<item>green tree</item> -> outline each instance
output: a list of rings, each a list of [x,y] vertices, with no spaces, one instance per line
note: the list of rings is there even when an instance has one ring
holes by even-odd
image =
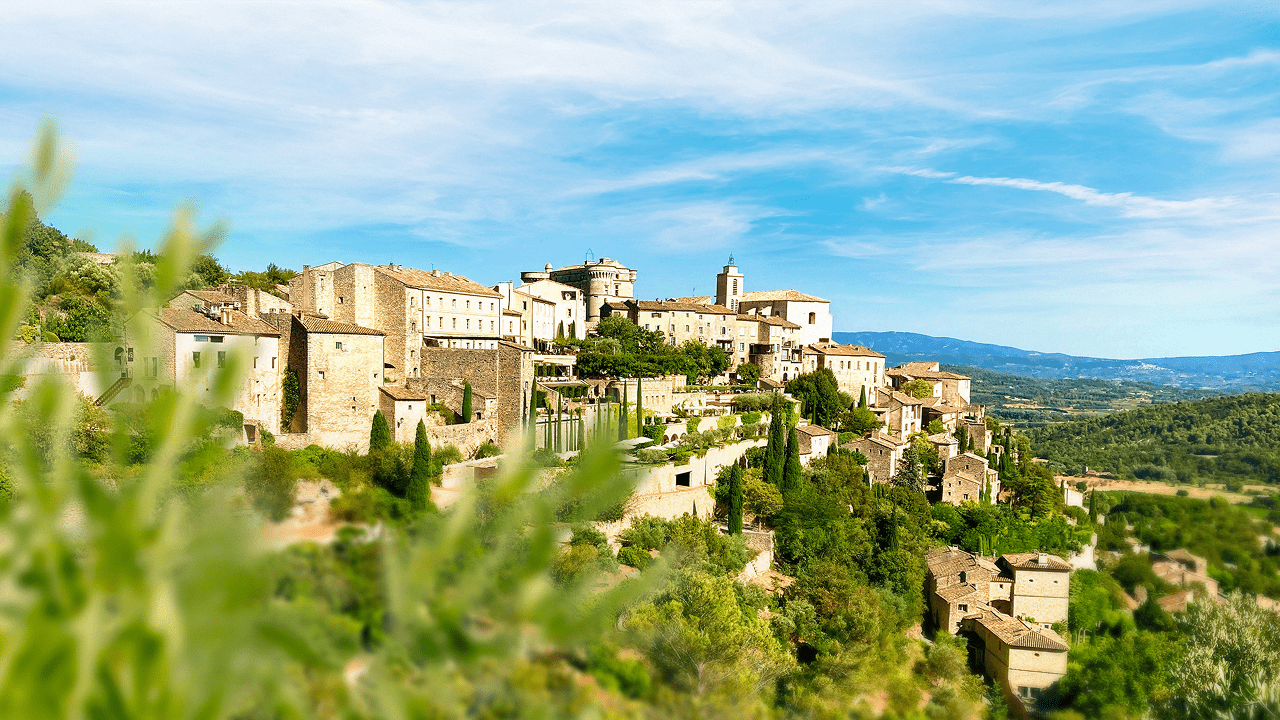
[[[924,489],[925,469],[920,460],[915,443],[909,443],[904,453],[899,468],[891,479],[891,484],[896,487],[904,488],[912,492],[923,493]]]
[[[628,439],[628,398],[627,385],[624,380],[623,385],[622,400],[619,410],[618,438],[619,442]]]
[[[782,416],[782,408],[780,398],[775,396],[771,414],[768,438],[766,449],[764,471],[764,480],[778,487],[782,487],[783,475],[783,469],[786,458],[786,444]]]
[[[430,488],[431,468],[431,450],[424,422],[420,420],[417,426],[415,435],[413,460],[406,497],[414,509],[420,511],[424,510],[431,506]]]
[[[840,426],[841,430],[861,435],[865,435],[882,426],[879,418],[869,409],[865,407],[856,407],[844,414]]]
[[[282,383],[281,416],[281,432],[291,432],[294,417],[300,405],[300,382],[296,371],[290,366],[286,366],[283,374]]]
[[[867,390],[865,384],[861,389],[861,393],[858,408],[867,408]]]
[[[736,535],[742,533],[744,499],[743,476],[743,469],[736,463],[730,466],[729,481],[729,496],[728,533]]]
[[[757,384],[760,378],[760,368],[756,365],[745,361],[737,366],[735,373],[738,377],[740,382],[753,386]]]
[[[473,391],[470,383],[466,382],[464,386],[461,413],[462,423],[469,423],[474,420],[473,405]]]
[[[373,416],[370,434],[369,448],[370,454],[379,452],[389,447],[391,443],[391,434],[385,416],[378,409]]]
[[[830,427],[844,408],[840,395],[839,387],[832,371],[827,368],[820,368],[812,372],[801,374],[787,383],[786,388],[788,392],[802,402],[802,414],[813,423],[825,427]]]
[[[901,388],[902,392],[915,398],[921,399],[933,396],[933,385],[925,380],[919,379],[914,379],[904,384]]]
[[[802,468],[799,457],[799,447],[798,430],[793,426],[789,432],[781,489],[784,496],[799,487],[803,476]]]

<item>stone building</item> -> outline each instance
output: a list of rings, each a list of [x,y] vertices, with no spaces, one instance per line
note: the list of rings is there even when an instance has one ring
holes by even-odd
[[[598,260],[588,260],[580,264],[553,269],[552,264],[547,264],[542,272],[533,271],[521,273],[522,283],[534,284],[544,280],[551,280],[577,289],[583,293],[586,307],[586,321],[594,323],[602,317],[601,311],[604,305],[632,299],[637,272],[608,257],[603,257]]]
[[[856,402],[864,396],[870,404],[874,399],[875,390],[885,386],[885,360],[883,355],[860,345],[846,345],[830,342],[807,345],[803,350],[805,372],[812,372],[820,368],[826,368],[832,371],[840,390],[851,395]]]
[[[554,303],[552,337],[563,336],[567,338],[583,338],[586,334],[585,322],[587,318],[586,301],[583,291],[575,287],[549,279],[545,279],[532,282],[526,282],[513,290],[525,295]]]
[[[731,255],[728,263],[717,277],[715,303],[728,308],[736,313],[739,309],[740,302],[745,292],[745,277],[738,270]]]
[[[495,349],[502,336],[499,321],[501,317],[500,294],[462,276],[436,270],[426,271],[394,265],[377,266],[361,263],[346,264],[330,263],[314,268],[308,266],[290,281],[290,295],[297,310],[326,316],[336,321],[382,331],[385,337],[386,373],[393,381],[415,377],[421,372],[420,354],[422,346]]]
[[[426,422],[428,403],[424,393],[404,387],[383,385],[380,389],[379,406],[388,424],[394,442],[409,443],[415,441],[418,422]]]
[[[372,417],[381,405],[380,391],[384,383],[384,334],[378,330],[309,314],[287,315],[277,313],[260,316],[281,334],[282,345],[288,347],[286,367],[298,377],[300,398],[288,431],[300,436],[289,440],[294,445],[316,444],[330,448],[367,450]]]
[[[461,412],[461,393],[465,383],[470,383],[473,391],[473,412],[478,414],[470,420],[493,419],[499,433],[509,433],[519,425],[531,401],[534,379],[534,348],[502,340],[495,348],[462,348],[424,347],[420,377],[407,380],[405,386],[433,402],[441,402],[456,413]]]
[[[287,300],[262,290],[241,285],[221,285],[217,290],[240,303],[240,309],[251,317],[255,317],[260,314],[273,313],[292,313],[294,306]]]
[[[783,318],[757,314],[736,315],[735,327],[737,331],[733,345],[732,366],[736,367],[746,361],[759,366],[761,378],[784,382],[795,377],[803,372],[803,348],[798,339],[800,326]]]
[[[897,472],[899,463],[909,445],[900,437],[891,436],[877,430],[865,436],[850,441],[841,445],[843,449],[860,452],[869,459],[866,467],[869,483],[888,483]]]
[[[930,383],[933,389],[933,395],[942,399],[948,405],[965,408],[970,404],[971,378],[960,374],[940,370],[939,362],[909,362],[886,371],[886,378],[893,387],[899,389],[912,380],[922,380]]]
[[[1005,554],[995,562],[951,546],[932,550],[927,555],[926,593],[931,621],[938,629],[967,637],[972,657],[979,657],[986,674],[999,685],[1017,716],[1026,717],[1037,698],[1066,674],[1068,645],[1050,628],[1055,623],[1066,622],[1071,566],[1061,559],[1044,553]]]
[[[112,360],[120,378],[101,396],[104,403],[122,399],[137,402],[155,399],[162,390],[175,388],[191,394],[199,402],[212,406],[211,381],[220,368],[230,370],[237,361],[242,374],[228,407],[244,414],[246,441],[255,443],[258,427],[274,433],[280,430],[282,348],[279,334],[268,324],[235,308],[235,300],[217,292],[197,291],[199,295],[188,292],[175,297],[170,307],[138,314],[129,323],[121,342],[112,352]]]
[[[695,340],[709,346],[717,346],[730,353],[736,329],[736,316],[730,309],[721,306],[689,303],[675,300],[659,301],[639,301],[633,300],[622,303],[609,303],[601,309],[604,317],[615,314],[626,316],[643,329],[662,333],[669,344],[679,346],[690,340]]]
[[[984,492],[987,496],[986,503],[993,505],[1001,490],[998,472],[989,468],[987,459],[971,453],[962,453],[944,459],[944,467],[943,476],[939,485],[939,500],[949,504],[958,505],[968,502],[981,502]]]
[[[778,291],[762,291],[744,292],[739,301],[738,309],[740,313],[754,313],[786,319],[798,325],[797,340],[801,346],[814,344],[831,342],[833,322],[829,301],[791,289]]]
[[[799,449],[799,455],[802,465],[808,465],[812,460],[827,456],[831,445],[837,441],[837,434],[823,427],[811,424],[805,424],[796,426]]]
[[[922,401],[911,396],[890,388],[877,388],[871,409],[883,422],[888,432],[904,439],[922,430]]]
[[[1208,570],[1206,558],[1194,555],[1183,548],[1179,548],[1162,553],[1154,551],[1150,553],[1153,573],[1165,582],[1180,588],[1191,590],[1201,587],[1213,598],[1219,595],[1219,583],[1207,574]],[[1185,604],[1179,609],[1185,609]],[[1191,597],[1189,592],[1186,596]]]

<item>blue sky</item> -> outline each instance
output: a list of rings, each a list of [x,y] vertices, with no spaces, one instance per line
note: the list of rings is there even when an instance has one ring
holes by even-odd
[[[442,268],[491,284],[533,268],[579,262],[589,250],[638,269],[638,297],[713,293],[715,273],[733,252],[751,290],[791,287],[832,299],[837,330],[899,330],[1110,358],[1280,350],[1280,4],[944,1],[920,3],[628,2],[295,2],[47,2],[6,8],[0,55],[0,155],[14,174],[42,117],[53,115],[75,148],[76,176],[49,222],[110,249],[127,235],[148,246],[162,233],[178,203],[196,201],[203,222],[225,221],[229,233],[216,254],[234,270],[358,260]]]

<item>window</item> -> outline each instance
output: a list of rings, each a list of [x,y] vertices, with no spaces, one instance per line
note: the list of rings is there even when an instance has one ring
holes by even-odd
[[[650,325],[649,323],[645,323],[644,328],[646,330],[650,330]]]
[[[495,327],[495,321],[491,320],[490,323],[490,332],[494,331]]]
[[[320,380],[324,380],[325,378],[325,371],[321,370],[322,371],[318,371],[318,376]]]
[[[470,320],[468,317],[465,322],[465,328],[469,331],[471,327],[470,324]]]
[[[526,301],[522,301],[522,310],[527,310],[528,308],[528,302]]]
[[[808,323],[811,324],[815,324],[816,322],[816,313],[812,312],[809,313],[809,318]]]
[[[276,362],[277,358],[276,357],[272,357],[271,361],[271,365],[272,369],[276,369]]]
[[[492,302],[490,302],[490,312],[496,311],[495,310],[495,304]]]
[[[686,324],[685,328],[685,332],[689,332],[690,330],[690,325]]]
[[[961,612],[967,612],[968,609],[967,604],[959,604],[957,609]]]
[[[115,363],[118,365],[124,365],[124,349],[119,347],[115,349],[114,355]]]
[[[253,368],[257,370],[258,364],[258,357],[255,356],[253,359]]]
[[[201,355],[200,351],[193,351],[192,356],[193,354],[193,368],[200,368],[200,355]]]
[[[411,332],[417,332],[416,321],[411,321]]]
[[[732,294],[736,295],[738,292],[738,282],[736,279],[732,281]]]
[[[471,301],[466,299],[465,304],[465,309],[469,310],[471,307]]]
[[[431,300],[430,296],[425,296],[425,306],[427,307],[431,307]]]
[[[224,336],[211,336],[209,339],[210,342],[215,343],[222,343],[224,340]]]
[[[335,341],[334,346],[335,350],[339,350],[339,351],[343,350],[343,343],[339,341]]]
[[[456,304],[456,298],[452,299],[451,300],[451,308],[456,309],[457,305]]]
[[[340,295],[337,299],[338,304],[344,304],[344,297]]]
[[[457,329],[457,318],[455,317],[453,318],[452,319],[452,327],[453,329]]]
[[[568,319],[573,317],[573,312],[572,308],[568,308],[570,309],[567,309],[567,315]]]
[[[210,337],[206,335],[194,335],[194,342],[208,342]],[[119,358],[122,352],[122,349],[117,349],[116,357]]]
[[[745,343],[739,343],[739,351],[745,351]]]
[[[221,368],[225,366],[226,352],[224,351],[218,351],[217,358],[217,367]]]
[[[675,478],[675,485],[678,487],[691,487],[691,472],[683,472],[677,474]]]

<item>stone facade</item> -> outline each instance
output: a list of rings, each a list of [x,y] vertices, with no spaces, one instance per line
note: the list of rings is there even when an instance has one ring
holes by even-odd
[[[217,290],[233,298],[240,303],[240,309],[252,317],[262,314],[273,313],[292,313],[294,307],[289,301],[265,291],[241,285],[222,285]]]
[[[745,292],[739,302],[738,311],[747,314],[754,313],[783,318],[798,325],[797,340],[800,346],[831,342],[833,323],[829,301],[793,290]]]
[[[983,669],[1002,689],[1013,711],[1021,717],[1029,716],[1028,706],[1066,674],[1068,645],[1049,627],[1054,623],[1067,621],[1070,567],[1064,560],[1042,553],[1005,554],[996,563],[953,547],[936,548],[927,554],[926,594],[932,623],[941,630],[965,635],[969,641],[971,654],[981,657]]]
[[[870,483],[888,483],[897,472],[898,464],[908,446],[899,438],[887,435],[877,430],[864,437],[857,438],[840,446],[846,450],[862,452],[868,458],[867,472]]]
[[[632,517],[650,516],[673,519],[689,513],[703,519],[710,519],[714,513],[714,500],[711,494],[720,469],[727,465],[741,462],[748,449],[768,444],[764,438],[743,441],[709,449],[703,457],[693,456],[685,465],[635,466],[637,480],[634,493],[626,508],[621,526],[626,527]]]
[[[29,345],[19,342],[10,343],[10,348],[7,356],[16,362],[11,371],[25,380],[24,385],[15,391],[13,397],[17,399],[25,398],[31,389],[40,385],[45,379],[57,379],[65,381],[80,394],[93,401],[98,400],[108,388],[119,379],[125,370],[123,366],[117,367],[112,360],[112,354],[118,343],[106,343],[39,342]]]
[[[584,338],[586,333],[585,323],[587,318],[585,294],[578,288],[547,279],[524,283],[513,291],[554,303],[551,337],[553,338],[561,334],[569,338]]]
[[[863,346],[847,345],[829,342],[812,344],[804,348],[804,372],[812,372],[820,368],[826,368],[832,371],[840,390],[850,395],[857,401],[865,397],[869,403],[873,402],[876,389],[886,386],[884,356]]]
[[[832,444],[836,442],[836,433],[817,425],[807,424],[797,426],[797,437],[799,444],[799,455],[802,465],[807,465],[816,458],[826,457]]]
[[[736,327],[736,314],[725,307],[667,300],[663,301],[630,301],[623,303],[610,303],[602,308],[602,317],[618,314],[628,317],[640,327],[646,330],[661,332],[669,344],[677,347],[692,339],[709,346],[717,346],[731,353]]]
[[[733,257],[730,255],[729,262],[717,276],[715,304],[728,308],[736,313],[739,309],[740,302],[745,292],[745,278],[733,262]]]
[[[970,404],[971,379],[967,376],[940,370],[940,365],[936,362],[909,362],[886,371],[886,376],[890,384],[899,389],[908,382],[919,379],[930,383],[933,388],[933,396],[941,398],[946,404],[963,408]]]
[[[783,382],[792,379],[803,372],[803,347],[798,338],[800,326],[784,318],[758,314],[739,314],[735,320],[736,333],[732,349],[732,367],[748,362],[758,366],[762,378]]]
[[[923,404],[921,400],[889,388],[877,388],[871,409],[881,418],[889,434],[896,435],[904,439],[922,430],[922,410]]]
[[[432,347],[423,347],[421,380],[409,380],[406,386],[427,392],[426,380],[435,383],[447,383],[454,388],[469,381],[475,395],[492,400],[490,415],[496,421],[499,433],[509,433],[520,423],[532,395],[534,378],[533,365],[533,348],[504,341],[492,349],[475,349]]]
[[[603,257],[598,260],[588,260],[581,264],[554,269],[548,263],[542,272],[526,272],[521,274],[522,282],[531,284],[544,280],[551,280],[577,289],[584,294],[588,322],[597,322],[602,316],[603,305],[632,299],[637,272],[607,257]]]
[[[944,472],[939,487],[939,501],[956,505],[968,502],[980,502],[984,491],[989,491],[986,502],[992,505],[999,496],[1001,489],[998,473],[988,467],[987,459],[971,453],[961,453],[944,460]]]

